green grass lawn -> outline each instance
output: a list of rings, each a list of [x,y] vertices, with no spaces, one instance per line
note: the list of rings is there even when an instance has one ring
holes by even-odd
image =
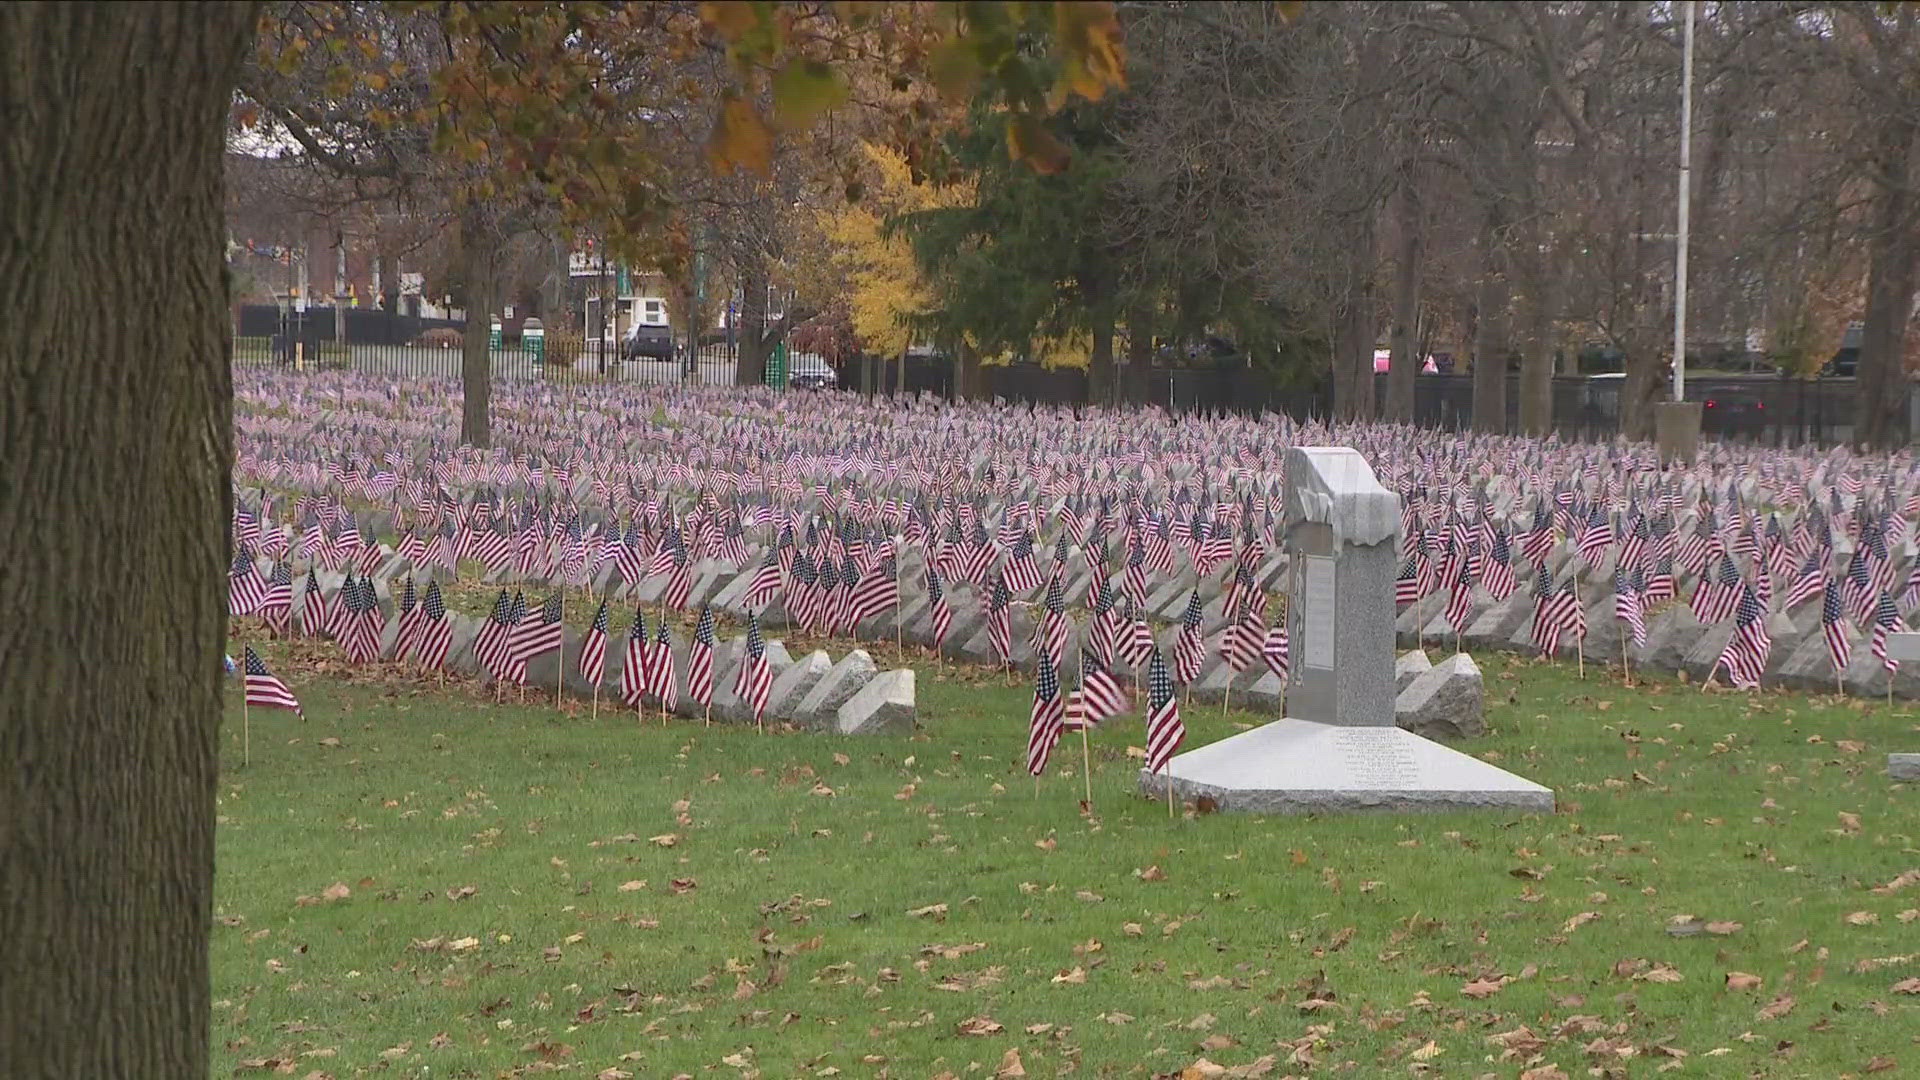
[[[311,718],[253,710],[250,765],[241,768],[237,694],[225,730],[214,961],[216,1073],[493,1078],[556,1070],[583,1077],[994,1076],[1628,1076],[1819,1077],[1920,1074],[1920,968],[1920,793],[1885,778],[1884,753],[1920,747],[1915,714],[1870,703],[1575,681],[1571,669],[1489,658],[1490,736],[1471,750],[1557,790],[1559,814],[1294,818],[1181,815],[1134,795],[1137,717],[1092,737],[1094,815],[1083,815],[1080,742],[1065,743],[1038,791],[1021,768],[1029,690],[922,670],[918,736],[865,739],[636,722],[630,713],[493,705],[469,694],[299,664],[290,677]],[[1190,747],[1260,718],[1193,707]],[[1687,937],[1669,932],[1679,915],[1705,923]]]

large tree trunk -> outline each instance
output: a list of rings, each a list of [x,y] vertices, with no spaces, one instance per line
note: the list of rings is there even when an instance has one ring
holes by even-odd
[[[209,945],[232,465],[230,347],[224,262],[223,132],[234,80],[255,26],[250,4],[0,4],[0,114],[8,118],[0,158],[0,404],[0,564],[9,568],[0,608],[0,938],[8,972],[0,980],[0,1077],[206,1077],[210,1045]],[[121,524],[75,530],[75,516]]]
[[[1417,189],[1411,181],[1399,191],[1398,249],[1396,259],[1390,346],[1391,351],[1384,415],[1388,420],[1407,421],[1412,418],[1417,373],[1424,359],[1418,338],[1421,274],[1425,251],[1425,221]]]
[[[1529,245],[1525,258],[1519,262],[1525,269],[1520,309],[1522,313],[1519,340],[1521,346],[1519,420],[1521,432],[1542,437],[1553,428],[1552,377],[1554,373],[1552,337],[1553,301],[1550,273],[1535,245]]]
[[[1121,401],[1127,405],[1142,406],[1148,401],[1148,384],[1153,356],[1150,311],[1146,304],[1138,304],[1129,312],[1126,348],[1127,362],[1119,376]]]
[[[759,385],[764,382],[768,343],[766,337],[767,298],[769,275],[764,261],[756,257],[742,270],[742,299],[736,329],[736,360],[735,383],[739,386]]]
[[[1911,216],[1912,197],[1907,186],[1917,127],[1903,112],[1884,117],[1874,170],[1876,175],[1874,229],[1870,239],[1868,293],[1857,371],[1857,404],[1854,443],[1867,447],[1886,448],[1905,441],[1909,385],[1904,373],[1905,338],[1912,307],[1916,255]]]
[[[1337,321],[1334,332],[1335,412],[1341,420],[1368,420],[1374,416],[1376,400],[1373,369],[1373,356],[1377,334],[1372,296],[1362,291],[1356,293],[1348,299]]]
[[[1475,303],[1477,314],[1473,347],[1473,426],[1477,431],[1500,433],[1507,429],[1506,393],[1509,350],[1505,335],[1509,304],[1508,284],[1501,262],[1500,216],[1497,210],[1489,208],[1486,230],[1482,238],[1482,263]]]
[[[461,219],[461,258],[466,307],[462,355],[463,402],[461,440],[463,444],[484,448],[490,446],[490,398],[491,378],[490,325],[495,296],[495,256],[494,241],[482,210],[476,206],[465,209]]]
[[[1103,306],[1093,311],[1092,347],[1089,365],[1089,398],[1091,405],[1110,406],[1116,401],[1114,352],[1115,326],[1112,312]]]

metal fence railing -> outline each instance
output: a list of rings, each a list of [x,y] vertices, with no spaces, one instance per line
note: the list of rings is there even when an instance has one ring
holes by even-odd
[[[268,305],[248,305],[235,318],[235,364],[304,370],[349,369],[392,378],[458,380],[464,367],[464,323],[373,309],[291,311]],[[1857,386],[1851,377],[1735,376],[1689,376],[1688,397],[1703,403],[1702,435],[1777,445],[1834,445],[1851,439]],[[489,371],[496,379],[603,380],[639,384],[694,383],[723,386],[735,384],[737,347],[719,340],[693,347],[681,336],[670,354],[624,356],[619,340],[529,332],[522,320],[508,320],[490,332]],[[1325,380],[1278,374],[1240,362],[1200,368],[1153,367],[1130,384],[1144,391],[1144,403],[1180,412],[1282,413],[1298,418],[1329,415],[1334,403]],[[1553,430],[1565,439],[1608,439],[1619,433],[1620,376],[1556,376],[1551,386]],[[981,366],[980,381],[985,397],[1026,404],[1074,406],[1091,400],[1086,371],[1014,364]],[[842,389],[883,394],[904,391],[950,398],[954,392],[954,365],[942,356],[909,355],[903,377],[895,362],[868,364],[856,359],[834,364]],[[1472,374],[1420,374],[1414,382],[1413,421],[1421,427],[1463,431],[1474,423]],[[1507,378],[1507,431],[1519,429],[1519,379]],[[1385,403],[1386,375],[1374,378],[1376,402]]]

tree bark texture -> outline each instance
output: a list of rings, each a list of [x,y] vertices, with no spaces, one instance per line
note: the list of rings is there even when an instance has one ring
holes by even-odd
[[[1856,444],[1885,449],[1905,442],[1909,386],[1904,372],[1905,342],[1914,288],[1916,254],[1912,220],[1913,198],[1908,188],[1916,137],[1920,131],[1907,113],[1897,112],[1884,117],[1875,156],[1874,228],[1870,237],[1867,299],[1857,372]]]
[[[1551,274],[1535,243],[1527,247],[1527,255],[1516,262],[1523,268],[1521,297],[1517,306],[1520,314],[1518,339],[1521,347],[1519,390],[1519,422],[1521,431],[1527,435],[1544,436],[1553,426],[1552,378],[1554,371],[1552,336],[1553,306]]]
[[[1418,338],[1421,278],[1425,253],[1425,218],[1416,187],[1409,181],[1398,193],[1399,214],[1390,345],[1391,353],[1384,411],[1385,419],[1408,422],[1413,417],[1416,377],[1424,358]]]
[[[1477,314],[1473,347],[1473,426],[1477,431],[1503,433],[1507,427],[1506,399],[1508,354],[1505,329],[1508,322],[1509,288],[1502,264],[1500,219],[1497,209],[1489,209],[1487,229],[1482,239],[1482,264],[1475,302]]]
[[[765,380],[765,364],[769,346],[766,339],[768,271],[763,260],[755,258],[743,270],[741,277],[742,298],[735,335],[736,349],[736,364],[735,381],[738,386],[760,385]]]
[[[461,254],[467,306],[463,338],[462,370],[463,400],[461,440],[463,444],[484,448],[490,446],[491,316],[495,299],[495,250],[493,237],[480,207],[468,206],[461,216]]]
[[[223,134],[231,90],[257,16],[251,4],[0,4],[0,339],[0,600],[0,939],[8,973],[0,979],[0,1076],[25,1079],[206,1077],[210,1036],[209,942],[232,464],[230,346],[224,262]]]

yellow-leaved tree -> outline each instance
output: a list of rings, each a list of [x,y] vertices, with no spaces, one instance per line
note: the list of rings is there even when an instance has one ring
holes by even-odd
[[[933,310],[936,293],[919,268],[906,237],[888,232],[886,222],[895,215],[970,204],[974,194],[969,183],[946,186],[914,182],[907,159],[895,150],[871,143],[862,143],[867,173],[872,179],[862,200],[821,211],[820,231],[827,240],[830,258],[844,279],[852,328],[864,351],[873,356],[900,359],[904,376],[904,354],[914,344],[913,321]]]

